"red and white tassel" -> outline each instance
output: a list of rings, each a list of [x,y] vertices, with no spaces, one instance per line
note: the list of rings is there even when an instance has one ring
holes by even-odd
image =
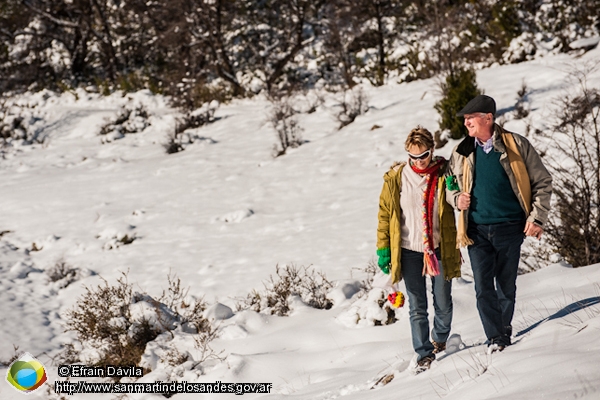
[[[436,254],[432,250],[428,250],[424,252],[424,258],[423,275],[436,276],[440,274],[439,263]]]

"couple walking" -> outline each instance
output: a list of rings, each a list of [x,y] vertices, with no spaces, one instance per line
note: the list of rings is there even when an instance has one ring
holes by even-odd
[[[444,350],[450,333],[453,311],[450,282],[461,275],[460,247],[467,247],[473,273],[478,311],[488,341],[489,351],[501,351],[511,343],[512,321],[515,306],[517,274],[521,245],[526,235],[541,239],[550,205],[552,179],[534,148],[523,136],[506,131],[495,123],[496,103],[490,96],[480,95],[470,101],[457,115],[462,116],[469,135],[455,147],[449,161],[434,155],[434,141],[430,132],[420,126],[412,130],[405,143],[409,162],[395,163],[385,175],[379,203],[377,238],[378,266],[396,282],[404,279],[408,298],[413,347],[417,355],[417,372],[428,369],[436,354]],[[426,283],[428,276],[431,280],[435,313],[430,337]],[[457,224],[454,209],[459,212]]]

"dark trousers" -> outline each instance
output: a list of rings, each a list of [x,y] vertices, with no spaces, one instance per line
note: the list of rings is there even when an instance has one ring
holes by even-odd
[[[524,221],[502,223],[490,225],[476,224],[469,220],[467,234],[474,244],[467,247],[474,276],[477,306],[482,324],[486,335],[490,343],[497,343],[501,345],[510,345],[511,325],[515,307],[517,274],[520,257],[520,249],[524,239]]]
[[[402,248],[401,253],[402,276],[404,280],[408,297],[412,340],[414,349],[418,356],[418,360],[427,356],[431,356],[434,348],[430,340],[430,328],[428,317],[428,307],[426,283],[426,276],[423,276],[423,253]],[[433,326],[431,337],[437,342],[446,342],[450,332],[453,310],[451,291],[452,282],[445,280],[443,266],[441,262],[441,255],[438,248],[436,252],[439,261],[440,271],[439,275],[431,278],[432,286],[434,311]]]

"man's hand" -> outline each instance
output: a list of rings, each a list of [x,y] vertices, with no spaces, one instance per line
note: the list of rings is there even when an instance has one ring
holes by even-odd
[[[528,221],[526,224],[524,231],[525,235],[534,237],[540,240],[543,233],[543,228],[533,223]]]
[[[457,206],[459,210],[467,210],[470,206],[470,194],[468,193],[461,193],[458,197],[457,202]]]

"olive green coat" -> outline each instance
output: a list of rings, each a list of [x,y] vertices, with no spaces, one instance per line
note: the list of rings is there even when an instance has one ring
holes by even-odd
[[[384,182],[380,197],[378,218],[377,241],[377,249],[390,248],[391,252],[391,270],[392,282],[396,283],[402,279],[401,260],[401,220],[402,211],[400,205],[400,200],[402,184],[402,170],[407,163],[400,163],[393,166],[384,176]],[[446,201],[445,182],[444,175],[447,165],[447,161],[440,169],[437,186],[439,219],[441,234],[440,248],[441,252],[441,260],[446,281],[461,276],[461,261],[460,250],[456,248],[456,228],[453,208]]]

